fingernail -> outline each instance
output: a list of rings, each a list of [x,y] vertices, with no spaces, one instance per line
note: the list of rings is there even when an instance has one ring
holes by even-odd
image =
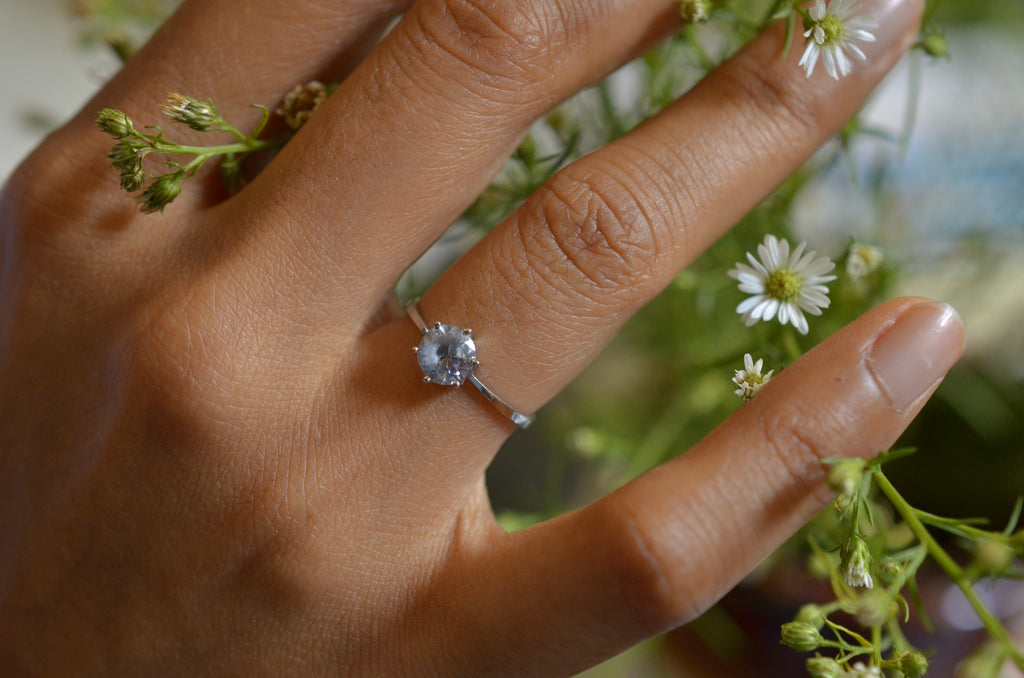
[[[899,46],[901,51],[910,45],[917,35],[917,30],[911,30],[917,27],[922,9],[922,0],[864,0],[859,14],[872,17],[879,26],[871,32],[875,35],[875,42],[859,43],[868,59],[869,65],[895,46]]]
[[[929,302],[913,306],[903,313],[892,327],[875,340],[867,356],[867,366],[892,408],[898,411],[906,410],[937,384],[962,354],[964,343],[964,329],[959,314],[948,304]]]

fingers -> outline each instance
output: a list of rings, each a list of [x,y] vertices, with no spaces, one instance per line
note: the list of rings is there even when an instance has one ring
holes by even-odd
[[[782,30],[770,31],[712,74],[668,111],[618,141],[570,165],[534,194],[517,212],[447,271],[425,296],[419,308],[428,322],[440,321],[474,329],[478,343],[479,376],[517,409],[532,412],[554,395],[587,364],[624,321],[657,294],[685,266],[802,163],[850,117],[914,39],[922,3],[918,0],[876,0],[863,4],[879,21],[878,41],[867,44],[867,67],[837,82],[819,70],[810,80],[798,63],[799,49],[782,59]]]
[[[830,500],[821,459],[872,456],[892,445],[963,350],[964,334],[958,316],[948,305],[904,298],[876,308],[788,367],[695,448],[588,507],[510,537],[486,565],[501,573],[488,580],[495,590],[474,592],[473,608],[488,609],[502,600],[504,629],[486,628],[480,632],[509,640],[512,659],[493,657],[515,667],[517,661],[554,667],[550,675],[568,675],[648,637],[697,617]],[[522,670],[501,675],[538,675]]]
[[[241,220],[274,231],[273,251],[293,263],[282,268],[324,278],[344,299],[343,307],[366,310],[392,288],[396,279],[478,195],[538,116],[585,85],[594,81],[668,33],[679,22],[677,2],[663,0],[420,0],[252,186],[250,212]]]

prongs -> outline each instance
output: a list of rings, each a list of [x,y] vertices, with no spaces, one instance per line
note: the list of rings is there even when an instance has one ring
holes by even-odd
[[[423,382],[424,384],[428,384],[432,382],[432,381],[430,377],[425,376],[424,378],[423,376]]]
[[[440,322],[435,322],[433,326],[435,330],[436,329],[440,329],[442,327],[442,323]]]
[[[476,367],[478,367],[480,364],[479,360],[478,360],[474,358],[470,362]]]
[[[471,336],[472,334],[472,329],[467,328],[463,330],[463,334],[466,336]]]
[[[414,347],[413,346],[412,351],[414,355],[419,353],[419,347]]]

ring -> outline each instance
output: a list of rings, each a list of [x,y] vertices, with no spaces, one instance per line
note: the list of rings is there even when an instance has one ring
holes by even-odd
[[[476,347],[471,330],[437,322],[430,328],[419,312],[415,302],[410,302],[406,308],[407,314],[425,335],[418,346],[412,349],[424,375],[423,382],[459,387],[468,379],[499,412],[522,430],[533,422],[535,415],[522,413],[512,407],[481,382],[473,373],[480,364],[476,357]]]

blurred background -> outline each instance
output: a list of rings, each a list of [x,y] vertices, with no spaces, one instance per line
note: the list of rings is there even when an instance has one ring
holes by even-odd
[[[1001,528],[1024,482],[1024,0],[935,2],[930,28],[948,44],[949,58],[928,58],[919,50],[896,68],[859,120],[687,272],[623,330],[607,352],[540,416],[535,427],[512,438],[488,474],[495,509],[510,530],[581,505],[687,448],[739,406],[730,379],[744,352],[757,350],[775,370],[787,363],[782,334],[771,328],[744,329],[733,311],[741,296],[724,273],[768,232],[786,232],[842,262],[851,238],[884,252],[884,265],[866,280],[838,280],[833,287],[834,304],[800,346],[803,351],[881,299],[911,293],[951,301],[964,317],[968,332],[967,354],[902,441],[921,452],[891,465],[889,475],[912,504],[942,515],[987,517]],[[74,111],[120,66],[117,50],[143,38],[175,2],[113,0],[1,0],[0,27],[0,179],[5,178],[40,139]],[[798,536],[702,619],[583,674],[588,678],[766,677],[804,675],[802,656],[778,644],[778,629],[802,603],[830,598],[827,584],[804,573],[806,550]],[[960,658],[981,640],[977,620],[943,577],[922,578],[922,595],[937,627],[928,637],[912,621],[909,628],[919,646],[934,649],[932,677],[951,677]],[[463,221],[409,286],[426,285],[435,269],[485,230],[479,210]],[[1017,581],[988,592],[1008,626],[1024,633],[1024,590]],[[716,60],[724,24],[714,18],[699,37],[704,53],[672,52],[693,72],[693,63]],[[606,92],[624,120],[630,120],[630,79],[643,76],[633,66]]]

